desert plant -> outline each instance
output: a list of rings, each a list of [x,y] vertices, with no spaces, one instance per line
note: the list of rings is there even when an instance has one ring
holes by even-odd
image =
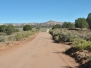
[[[75,27],[78,28],[88,28],[89,26],[85,18],[79,18],[75,20]]]
[[[72,44],[75,49],[82,50],[91,50],[91,42],[89,41],[87,41],[81,38],[76,38],[70,41],[72,41]]]
[[[15,41],[15,36],[13,35],[8,37],[8,41]]]
[[[4,36],[0,36],[0,42],[5,42],[5,37]]]
[[[29,25],[25,25],[23,28],[24,31],[32,30],[32,27]]]
[[[16,29],[13,31],[18,32],[19,32],[19,29]]]
[[[51,28],[53,29],[59,28],[63,27],[59,24],[56,24],[56,25]]]
[[[19,33],[18,33],[15,35],[16,41],[20,41],[22,39],[22,35]]]
[[[12,25],[8,25],[6,29],[6,31],[7,35],[11,35],[15,30],[15,27]]]
[[[59,36],[55,36],[55,38],[54,36],[55,42],[60,42],[60,40]]]

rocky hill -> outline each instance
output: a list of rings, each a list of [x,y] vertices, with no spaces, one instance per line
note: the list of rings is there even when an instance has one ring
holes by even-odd
[[[53,25],[60,24],[61,26],[62,23],[61,22],[57,22],[52,20],[49,21],[44,23],[47,24]]]
[[[46,26],[44,27],[49,26],[53,26],[57,24],[63,25],[62,24],[62,22],[58,22],[51,20],[50,21],[39,23],[34,22],[32,23],[33,22],[27,23],[12,23],[14,24],[10,23],[4,24],[6,25],[11,24],[18,27],[21,27],[27,24],[29,25],[36,26],[34,27],[39,26],[43,27]]]

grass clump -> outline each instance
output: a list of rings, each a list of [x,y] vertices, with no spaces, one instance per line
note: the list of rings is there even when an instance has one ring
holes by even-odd
[[[5,42],[5,37],[4,36],[0,36],[0,42]]]
[[[19,33],[18,33],[15,35],[16,41],[20,41],[22,39],[22,35]]]

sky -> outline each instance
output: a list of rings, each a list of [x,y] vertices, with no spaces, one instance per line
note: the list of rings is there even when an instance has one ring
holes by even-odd
[[[37,22],[45,22],[51,20],[57,21],[60,22],[66,22],[64,21],[70,22],[74,22],[75,20],[76,19],[80,17],[84,18],[82,17],[86,18],[89,13],[91,13],[91,0],[0,0],[0,23],[22,23]]]

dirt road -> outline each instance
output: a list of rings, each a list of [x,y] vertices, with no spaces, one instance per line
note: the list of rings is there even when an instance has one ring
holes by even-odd
[[[46,32],[42,32],[37,35],[39,36],[36,36],[36,38],[22,46],[16,49],[11,51],[12,52],[9,52],[4,55],[0,56],[0,68],[68,68],[70,65],[72,68],[75,67],[77,65],[75,61],[70,57],[62,53],[66,50],[65,49],[67,46],[61,44],[53,43],[53,40],[51,40],[51,35]]]

